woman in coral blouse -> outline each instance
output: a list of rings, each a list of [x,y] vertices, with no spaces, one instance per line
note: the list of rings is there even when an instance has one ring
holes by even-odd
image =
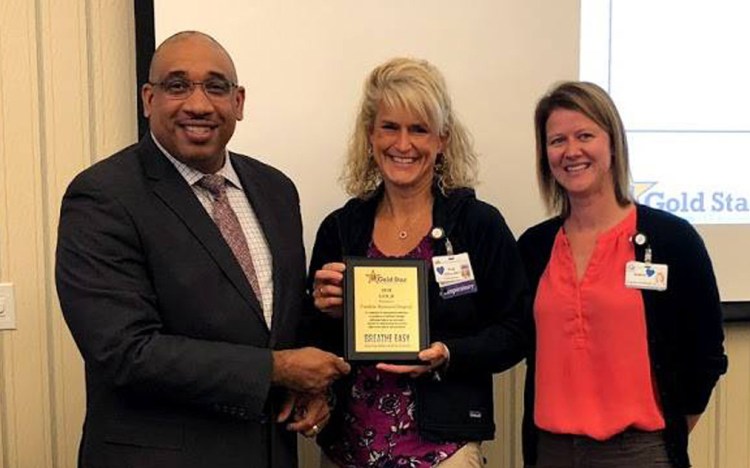
[[[618,111],[606,92],[592,83],[566,82],[555,87],[539,101],[535,114],[538,182],[543,200],[555,217],[527,230],[518,241],[535,296],[533,314],[537,341],[528,360],[524,423],[524,457],[528,467],[688,467],[687,436],[706,406],[718,377],[726,371],[719,297],[711,263],[701,238],[687,222],[668,213],[637,204],[631,199],[626,135]]]

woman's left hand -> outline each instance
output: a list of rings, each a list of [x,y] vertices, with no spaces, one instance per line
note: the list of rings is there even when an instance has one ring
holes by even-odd
[[[377,363],[376,368],[382,371],[400,374],[408,374],[412,377],[417,377],[441,367],[447,363],[450,355],[447,346],[441,342],[433,342],[430,347],[421,351],[417,357],[422,361],[424,361],[428,364],[420,365],[402,365],[382,363]]]
[[[324,265],[315,274],[314,279],[312,296],[314,300],[314,304],[316,308],[325,314],[333,318],[341,318],[343,314],[342,310],[343,298],[343,283],[345,268],[345,263],[333,262]]]

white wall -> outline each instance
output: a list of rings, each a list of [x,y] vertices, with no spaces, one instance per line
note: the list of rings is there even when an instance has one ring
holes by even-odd
[[[578,45],[578,0],[474,0],[466,3],[449,0],[389,0],[374,2],[339,0],[275,1],[212,0],[212,10],[223,14],[206,15],[205,2],[198,0],[161,0],[156,3],[157,42],[182,29],[200,29],[218,38],[235,58],[240,81],[247,89],[246,120],[240,124],[230,148],[257,156],[287,172],[297,184],[302,198],[306,243],[309,249],[319,222],[328,212],[344,203],[346,197],[337,182],[364,79],[371,68],[392,57],[403,55],[428,59],[444,72],[459,115],[474,135],[481,160],[480,196],[501,209],[516,234],[544,216],[535,187],[532,114],[535,102],[553,81],[576,78]]]

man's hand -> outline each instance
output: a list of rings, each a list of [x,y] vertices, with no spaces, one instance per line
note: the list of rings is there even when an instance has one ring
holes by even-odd
[[[282,386],[295,391],[307,393],[323,393],[331,384],[335,380],[343,375],[348,374],[351,368],[343,359],[331,353],[311,347],[306,348],[276,351],[273,352],[273,363],[272,384]]]
[[[432,371],[444,365],[448,360],[450,355],[447,346],[441,342],[435,342],[428,348],[421,351],[417,357],[422,361],[427,361],[426,365],[401,365],[381,363],[376,364],[376,368],[383,371],[399,374],[408,374],[412,377],[418,377],[425,373]]]
[[[343,282],[345,267],[344,263],[335,262],[323,265],[321,269],[315,272],[312,295],[314,299],[315,307],[325,314],[335,318],[342,318],[343,290]]]
[[[330,409],[327,398],[325,394],[304,394],[293,392],[289,392],[288,396],[282,407],[277,420],[278,423],[287,422],[286,429],[302,433],[306,437],[315,437],[329,421],[330,417]]]

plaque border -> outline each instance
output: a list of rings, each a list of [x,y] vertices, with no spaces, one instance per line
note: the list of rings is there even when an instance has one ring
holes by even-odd
[[[350,361],[363,361],[405,364],[412,363],[424,363],[418,359],[418,352],[357,352],[354,343],[355,329],[354,302],[354,267],[413,267],[417,272],[419,324],[419,347],[421,351],[429,346],[429,308],[427,274],[427,268],[424,260],[418,259],[386,258],[345,257],[344,262],[346,266],[345,275],[344,302],[345,307],[343,316],[345,333],[344,340],[345,360]]]

